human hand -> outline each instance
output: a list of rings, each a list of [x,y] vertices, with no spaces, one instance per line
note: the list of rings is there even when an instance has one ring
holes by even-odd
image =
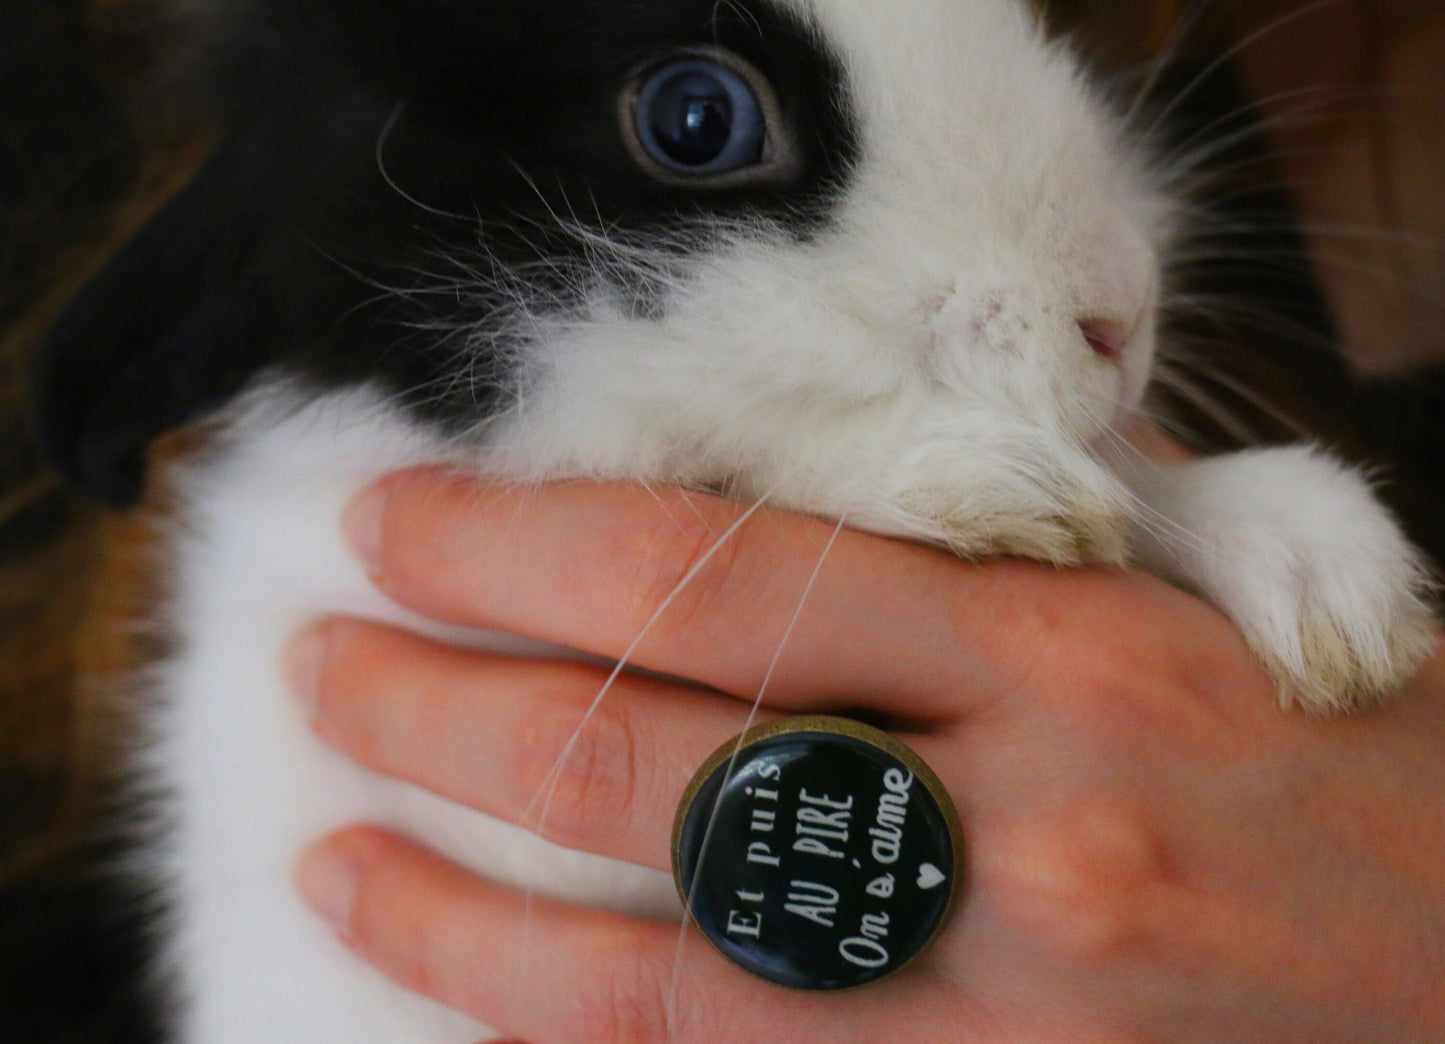
[[[292,651],[292,677],[313,695],[317,733],[360,762],[504,818],[518,818],[559,765],[545,834],[562,844],[666,869],[673,811],[695,767],[742,726],[824,550],[837,534],[768,685],[763,713],[864,711],[925,758],[954,795],[970,850],[965,900],[937,944],[896,977],[872,987],[831,996],[790,992],[747,978],[699,941],[678,950],[678,927],[532,899],[487,883],[398,837],[365,826],[342,831],[307,853],[298,869],[299,888],[358,953],[398,980],[533,1044],[610,1041],[1401,1041],[1445,1039],[1445,661],[1437,655],[1404,696],[1367,715],[1323,721],[1284,712],[1232,626],[1208,606],[1147,576],[1103,567],[1064,572],[1018,560],[971,564],[940,552],[765,508],[751,515],[682,589],[678,584],[747,508],[701,495],[571,483],[517,491],[428,470],[387,477],[348,514],[353,539],[388,595],[438,621],[503,629],[618,658],[668,598],[630,662],[698,685],[624,673],[559,762],[607,672],[588,664],[515,660],[444,647],[366,622],[328,620]]]

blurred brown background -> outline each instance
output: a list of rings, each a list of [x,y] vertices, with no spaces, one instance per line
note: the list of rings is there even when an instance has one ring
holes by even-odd
[[[1104,76],[1125,99],[1152,84],[1146,115],[1167,111],[1164,148],[1211,155],[1196,200],[1214,216],[1184,290],[1201,305],[1175,322],[1171,335],[1186,349],[1159,395],[1180,418],[1177,433],[1203,447],[1311,433],[1378,467],[1413,533],[1440,561],[1445,557],[1445,10],[1445,0],[1137,0],[1053,0],[1039,4],[1060,29],[1076,32]],[[63,487],[37,458],[26,427],[26,361],[57,308],[100,259],[182,181],[205,147],[206,132],[160,75],[176,39],[166,0],[3,0],[0,4],[0,1042],[121,1044],[152,1039],[150,1016],[137,1005],[135,899],[95,872],[111,842],[93,826],[114,784],[111,753],[123,731],[115,681],[145,650],[132,621],[152,586],[144,520],[107,517]]]

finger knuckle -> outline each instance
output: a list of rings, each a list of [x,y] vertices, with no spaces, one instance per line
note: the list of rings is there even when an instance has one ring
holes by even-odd
[[[674,1039],[670,1027],[667,979],[640,940],[636,946],[619,948],[610,954],[608,964],[586,1006],[590,1023],[583,1038],[601,1044],[648,1044]]]
[[[593,707],[559,702],[534,718],[522,743],[524,752],[521,763],[531,774],[525,790],[543,798],[538,810],[546,820],[535,825],[550,838],[563,844],[578,843],[596,835],[599,824],[606,824],[611,833],[625,828],[634,814],[635,797],[638,789],[640,744],[632,718],[604,700]]]
[[[617,560],[631,563],[632,574],[627,603],[631,620],[640,627],[647,624],[665,608],[666,613],[655,621],[661,631],[687,630],[710,617],[712,607],[728,605],[742,560],[742,532],[728,533],[736,518],[730,511],[700,510],[693,504],[673,504],[640,518],[618,536]]]
[[[1168,861],[1160,838],[1137,812],[1123,802],[1100,802],[1088,807],[1074,807],[1050,821],[1038,824],[1012,844],[1006,861],[1011,870],[1004,904],[1011,918],[1046,950],[1067,961],[1095,968],[1111,965],[1146,946],[1154,935],[1151,919],[1152,900],[1168,882]]]

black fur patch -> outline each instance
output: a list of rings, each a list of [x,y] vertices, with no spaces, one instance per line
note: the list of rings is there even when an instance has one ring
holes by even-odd
[[[438,330],[486,323],[486,286],[522,269],[535,290],[565,296],[589,246],[557,229],[556,214],[626,234],[679,231],[711,217],[763,214],[796,237],[816,231],[857,155],[857,135],[848,114],[841,72],[814,34],[794,17],[759,1],[645,0],[624,5],[508,0],[266,0],[219,10],[212,40],[194,64],[205,69],[224,144],[206,169],[90,287],[54,331],[40,369],[42,435],[51,453],[86,487],[119,505],[138,497],[149,440],[224,403],[266,366],[278,363],[325,388],[371,380],[432,422],[459,429],[484,417],[506,375],[499,360],[463,358]],[[802,164],[787,184],[699,192],[658,183],[637,167],[621,134],[617,100],[635,70],[681,46],[730,48],[770,77],[775,89]],[[471,263],[481,285],[438,293],[450,257]],[[622,288],[643,315],[654,305],[643,280]]]

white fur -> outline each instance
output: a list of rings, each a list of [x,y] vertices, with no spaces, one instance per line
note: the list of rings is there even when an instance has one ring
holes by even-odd
[[[187,1044],[472,1044],[483,1032],[469,1021],[396,989],[346,953],[293,896],[288,873],[302,845],[349,821],[389,823],[494,878],[580,901],[675,916],[677,903],[664,876],[550,848],[512,828],[358,769],[314,742],[277,676],[278,654],[293,631],[320,613],[356,613],[435,633],[378,597],[342,548],[336,524],[347,497],[384,469],[441,457],[526,481],[564,475],[631,476],[719,487],[976,554],[1011,550],[1058,562],[1123,559],[1127,533],[1160,529],[1135,492],[1194,538],[1145,542],[1152,563],[1201,588],[1234,613],[1266,656],[1291,678],[1313,667],[1299,649],[1322,611],[1373,679],[1398,677],[1419,649],[1387,640],[1391,627],[1422,633],[1415,561],[1357,478],[1304,453],[1229,459],[1169,473],[1114,474],[1096,450],[1138,401],[1149,373],[1168,212],[1121,133],[1064,52],[1043,42],[1023,6],[1010,0],[792,0],[843,57],[863,149],[834,228],[805,243],[764,227],[719,229],[717,246],[694,262],[655,261],[669,284],[663,320],[633,319],[600,288],[580,311],[529,311],[504,333],[526,361],[514,406],[457,444],[421,435],[379,397],[361,390],[304,403],[283,382],[258,391],[232,413],[222,451],[178,478],[187,505],[178,537],[173,618],[184,644],[161,674],[152,770],[173,788],[176,828],[161,858],[178,902],[172,962]],[[1120,360],[1091,351],[1077,324],[1103,318],[1133,332]],[[638,263],[637,247],[598,239],[614,264]],[[1343,565],[1364,540],[1372,550],[1369,565]],[[1333,498],[1327,517],[1302,507],[1313,496]],[[443,635],[496,645],[501,636]]]
[[[1278,679],[1282,703],[1298,699],[1308,709],[1325,712],[1376,700],[1401,685],[1432,644],[1424,601],[1424,573],[1419,558],[1358,475],[1308,446],[1249,451],[1174,468],[1134,468],[1133,482],[1158,517],[1138,527],[1135,548],[1141,565],[1199,591],[1230,615]]]
[[[174,615],[185,644],[161,676],[152,770],[174,790],[174,829],[159,869],[173,881],[179,911],[169,970],[188,984],[180,999],[186,1041],[226,1044],[233,1041],[474,1042],[480,1034],[476,1024],[398,989],[348,955],[292,893],[288,875],[302,846],[345,823],[363,821],[392,826],[505,883],[668,917],[677,914],[676,892],[667,876],[557,849],[526,833],[421,791],[365,772],[325,749],[310,734],[303,711],[286,697],[277,662],[288,637],[320,612],[338,612],[385,620],[444,638],[512,652],[535,651],[537,647],[503,635],[460,634],[408,615],[378,596],[342,545],[336,522],[347,499],[382,470],[449,456],[448,448],[421,435],[366,395],[345,395],[302,406],[271,395],[257,399],[235,423],[235,448],[187,479],[194,506],[178,544]]]

